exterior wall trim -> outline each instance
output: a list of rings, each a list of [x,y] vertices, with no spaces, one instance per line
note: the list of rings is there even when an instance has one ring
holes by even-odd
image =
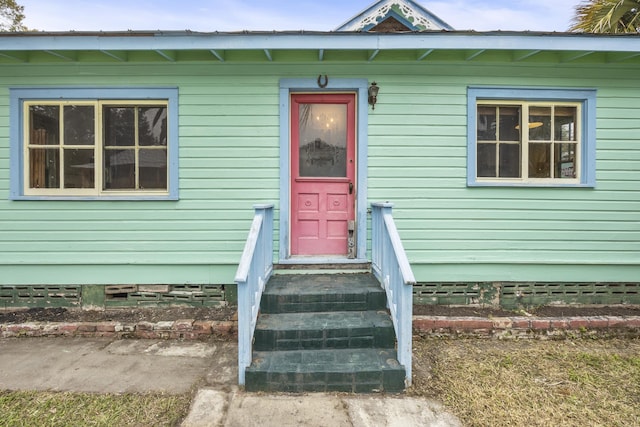
[[[319,88],[316,79],[298,78],[280,79],[279,90],[279,122],[280,134],[279,138],[280,172],[280,184],[279,263],[286,263],[290,256],[289,242],[290,238],[290,171],[289,128],[290,94],[297,91],[308,92],[353,91],[357,94],[356,106],[357,138],[356,202],[356,221],[357,225],[356,258],[360,261],[366,259],[367,215],[367,178],[368,130],[368,105],[367,101],[368,85],[368,79],[329,78],[326,88]]]
[[[596,184],[596,103],[597,89],[577,88],[551,88],[468,86],[467,91],[467,186],[472,187],[482,186],[487,187],[580,187],[594,188]],[[475,148],[476,138],[476,102],[478,98],[496,100],[520,100],[531,101],[535,100],[554,101],[574,101],[582,103],[582,115],[581,119],[583,124],[582,139],[581,175],[579,183],[564,184],[560,183],[538,184],[531,183],[495,182],[478,182],[476,178],[476,152]]]
[[[178,88],[159,87],[30,87],[28,88],[9,88],[10,107],[9,111],[10,117],[9,141],[10,147],[10,183],[9,200],[179,200],[179,151]],[[22,124],[24,119],[22,106],[24,101],[33,100],[88,100],[108,100],[112,99],[125,100],[167,99],[169,111],[168,118],[169,135],[168,160],[168,194],[158,195],[138,195],[64,196],[36,196],[24,195],[23,150],[24,137]]]

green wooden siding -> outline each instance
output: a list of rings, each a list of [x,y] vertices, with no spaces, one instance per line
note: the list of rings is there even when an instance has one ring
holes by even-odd
[[[568,64],[468,62],[423,62],[347,63],[231,63],[2,65],[0,74],[0,284],[37,283],[231,283],[251,221],[253,203],[276,203],[276,240],[279,198],[279,78],[328,76],[332,78],[367,78],[381,86],[377,108],[369,113],[369,201],[392,200],[397,224],[418,281],[510,280],[637,281],[640,276],[640,87],[636,66],[620,64]],[[9,201],[9,124],[8,87],[53,86],[164,86],[179,87],[180,201]],[[466,188],[466,88],[470,85],[597,88],[597,188]]]

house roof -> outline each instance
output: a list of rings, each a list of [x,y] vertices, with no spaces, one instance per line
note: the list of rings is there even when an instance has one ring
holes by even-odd
[[[451,26],[422,6],[411,0],[379,0],[357,15],[338,27],[335,31],[369,31],[388,20],[392,20],[396,21],[409,31],[438,30],[454,30]]]
[[[442,31],[421,31],[394,33],[348,32],[247,32],[219,33],[143,31],[122,32],[54,32],[0,33],[0,65],[13,64],[83,62],[165,62],[170,63],[199,61],[226,63],[241,62],[350,61],[482,61],[535,62],[539,61],[560,63],[577,61],[599,63],[640,62],[640,34],[601,35],[576,33]]]

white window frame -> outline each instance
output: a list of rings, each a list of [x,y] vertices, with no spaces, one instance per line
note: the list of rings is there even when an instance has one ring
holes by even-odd
[[[178,200],[178,164],[178,88],[65,88],[10,88],[10,200]],[[66,105],[94,105],[95,145],[73,146],[66,147],[88,149],[92,147],[94,151],[94,188],[62,188],[64,177],[60,179],[60,188],[30,188],[29,175],[29,107],[35,105],[56,105],[62,107]],[[104,166],[103,161],[104,140],[103,135],[103,107],[108,106],[120,107],[159,105],[167,107],[167,145],[157,149],[167,149],[167,183],[165,189],[103,189]],[[64,135],[64,123],[60,122],[60,136]],[[63,151],[63,140],[55,147]],[[136,125],[136,154],[139,150]],[[60,169],[64,172],[64,163],[61,157]],[[154,149],[153,146],[144,146],[143,149]]]
[[[575,107],[577,111],[575,129],[575,141],[556,141],[554,137],[553,126],[555,115],[551,113],[551,139],[547,141],[529,140],[529,131],[522,131],[518,142],[520,146],[520,177],[476,177],[477,183],[487,182],[535,184],[579,184],[581,171],[579,159],[581,158],[581,136],[582,122],[581,103],[573,102],[558,102],[502,100],[486,100],[478,99],[476,105],[476,111],[481,106],[507,106],[520,108],[520,123],[526,123],[531,107],[549,107],[553,111],[558,107]],[[543,178],[529,177],[529,145],[531,143],[548,144],[552,147],[556,144],[575,144],[575,178],[559,178],[555,177]],[[492,141],[478,140],[476,135],[476,153],[479,143],[492,143]],[[514,143],[517,141],[504,141],[497,139],[495,144]],[[551,153],[551,163],[554,164],[554,152],[552,148]],[[499,157],[499,150],[496,148],[496,156]],[[496,158],[496,168],[500,159]]]
[[[483,87],[469,87],[467,93],[467,185],[471,187],[480,186],[566,187],[595,187],[595,162],[596,152],[595,145],[596,91],[591,89]],[[521,174],[519,178],[477,177],[477,113],[479,105],[505,105],[521,107],[521,121],[527,120],[529,108],[533,106],[569,106],[577,108],[576,127],[576,145],[575,178],[528,178],[529,132],[521,132]]]

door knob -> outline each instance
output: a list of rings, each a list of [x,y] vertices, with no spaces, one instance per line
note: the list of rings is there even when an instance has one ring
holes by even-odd
[[[349,193],[350,195],[353,194],[353,183],[351,182],[349,182]]]

